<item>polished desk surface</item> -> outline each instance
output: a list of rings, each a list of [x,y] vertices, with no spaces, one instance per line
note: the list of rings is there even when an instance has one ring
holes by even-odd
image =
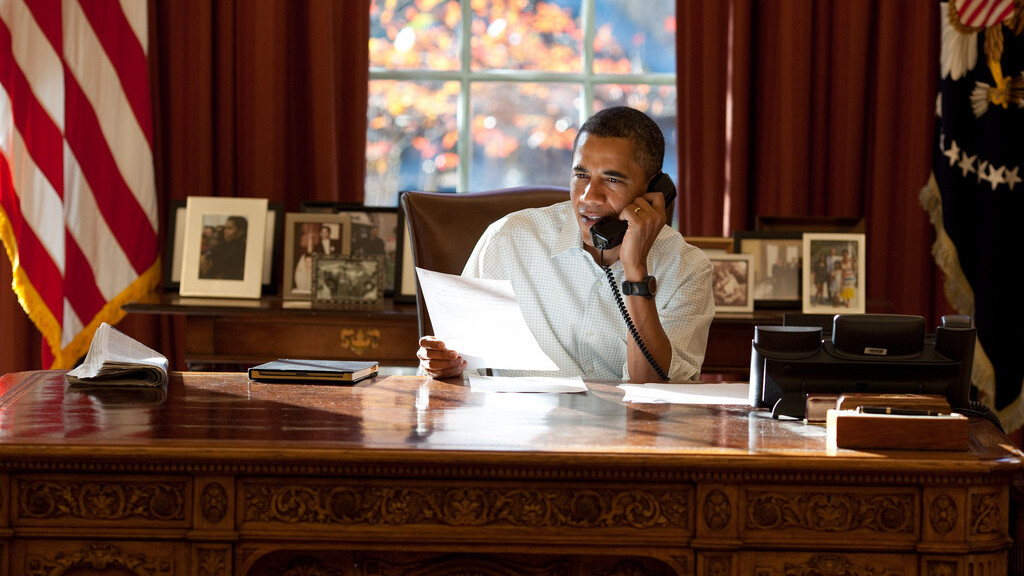
[[[120,565],[140,567],[133,574],[197,576],[331,574],[371,575],[400,574],[605,574],[659,576],[830,574],[970,575],[1007,573],[1011,549],[1011,487],[1021,479],[1022,455],[990,421],[972,421],[970,449],[960,452],[828,450],[825,428],[743,407],[624,403],[618,383],[590,382],[584,394],[474,393],[465,381],[405,376],[380,377],[348,386],[253,383],[242,373],[174,372],[166,389],[72,388],[59,370],[8,374],[0,378],[0,574],[63,574]]]
[[[192,462],[261,459],[270,451],[285,459],[336,461],[365,458],[368,450],[378,459],[503,461],[589,465],[626,459],[649,466],[698,467],[713,459],[717,467],[760,468],[770,458],[775,468],[815,470],[864,470],[891,468],[906,472],[927,472],[939,466],[972,472],[1021,469],[1021,455],[989,422],[973,421],[971,450],[961,453],[943,453],[940,464],[934,453],[905,451],[873,452],[827,449],[825,427],[794,420],[772,419],[767,412],[744,407],[625,403],[617,383],[590,382],[586,393],[562,394],[473,393],[467,382],[408,376],[378,377],[347,386],[262,383],[249,380],[244,373],[173,372],[167,389],[79,388],[66,385],[60,370],[9,374],[0,379],[0,454],[11,467],[15,458],[37,458],[52,453],[85,457],[170,454],[202,447],[189,455]]]

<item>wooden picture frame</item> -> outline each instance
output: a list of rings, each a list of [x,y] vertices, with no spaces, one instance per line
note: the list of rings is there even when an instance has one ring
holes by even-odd
[[[713,292],[716,309],[716,313],[745,312],[752,312],[754,307],[753,287],[750,281],[753,271],[753,256],[749,254],[712,254],[708,256],[713,264]]]
[[[734,249],[735,243],[733,237],[724,236],[720,237],[716,236],[684,236],[684,240],[689,244],[698,247],[710,254],[717,253],[734,253]]]
[[[802,311],[808,313],[833,314],[838,313],[866,313],[866,240],[864,234],[839,233],[805,233],[803,237],[803,275],[805,279],[803,288]]]
[[[754,307],[760,309],[801,309],[801,285],[803,249],[802,234],[798,232],[766,231],[736,231],[734,235],[735,246],[734,253],[751,255],[753,259],[753,276],[752,285],[754,297]]]
[[[313,259],[316,254],[322,254],[347,256],[351,255],[351,231],[350,218],[347,214],[292,212],[285,215],[283,274],[281,295],[283,300],[299,300],[312,301],[314,273]]]
[[[370,310],[381,309],[383,305],[383,287],[385,280],[385,261],[383,257],[369,256],[325,255],[327,254],[313,254],[313,282],[312,305],[317,308],[323,307],[347,309]]]
[[[186,219],[179,291],[181,296],[190,296],[244,298],[257,298],[261,296],[268,201],[264,198],[188,197],[186,203]]]

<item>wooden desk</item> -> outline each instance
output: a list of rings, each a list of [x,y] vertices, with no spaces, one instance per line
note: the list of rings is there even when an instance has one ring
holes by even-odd
[[[269,297],[248,301],[220,299],[182,298],[175,294],[164,294],[125,305],[124,310],[130,313],[184,315],[186,320],[185,351],[186,363],[191,367],[232,364],[240,366],[249,366],[280,357],[310,358],[375,359],[392,366],[415,366],[418,332],[415,304],[387,302],[381,311],[349,311],[311,308]],[[748,378],[751,346],[755,325],[781,325],[783,311],[770,310],[744,314],[720,314],[712,323],[703,371],[713,379],[718,375],[724,375],[726,379],[739,380]]]
[[[253,384],[242,374],[175,372],[167,390],[67,390],[61,371],[8,374],[0,379],[0,560],[3,574],[265,575],[518,574],[701,575],[992,575],[1008,573],[1011,484],[1022,475],[1023,457],[989,421],[972,422],[969,452],[864,452],[827,450],[823,427],[779,420],[742,407],[625,404],[619,387],[595,382],[583,394],[474,394],[464,383],[394,375],[349,387]]]

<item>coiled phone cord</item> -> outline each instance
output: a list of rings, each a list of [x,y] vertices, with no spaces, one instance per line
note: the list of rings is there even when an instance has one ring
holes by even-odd
[[[669,376],[662,370],[646,347],[633,323],[625,305],[610,267],[603,264],[603,250],[600,250],[601,266],[605,273],[613,293],[614,298],[628,329],[642,354],[657,373],[662,380],[669,381]]]

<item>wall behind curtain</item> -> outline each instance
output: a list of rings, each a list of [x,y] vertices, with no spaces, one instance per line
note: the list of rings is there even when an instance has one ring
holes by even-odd
[[[935,233],[917,199],[930,171],[939,54],[939,4],[930,0],[895,1],[885,0],[791,0],[776,2],[737,0],[707,3],[677,0],[680,112],[682,200],[678,219],[685,234],[730,236],[735,230],[753,230],[755,215],[857,216],[865,218],[867,238],[867,311],[922,315],[933,328],[942,314],[952,312],[941,295],[941,278],[930,252]]]

